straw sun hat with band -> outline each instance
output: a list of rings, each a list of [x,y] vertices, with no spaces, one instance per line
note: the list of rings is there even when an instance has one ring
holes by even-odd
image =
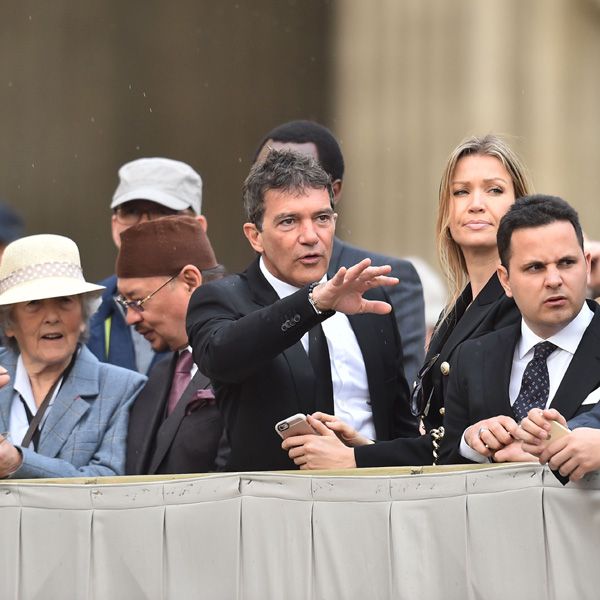
[[[41,234],[21,238],[9,244],[6,248],[0,264],[0,307],[23,302],[84,294],[97,298],[105,287],[86,282],[83,275],[78,247],[72,240],[66,237],[52,234]]]

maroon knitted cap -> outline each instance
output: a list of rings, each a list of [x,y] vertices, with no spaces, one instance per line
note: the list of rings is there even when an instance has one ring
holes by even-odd
[[[121,235],[121,245],[116,262],[116,273],[119,278],[129,278],[150,277],[164,275],[171,276],[176,274],[186,265],[191,264],[202,270],[214,268],[218,264],[209,240],[205,232],[197,220],[189,216],[176,215],[143,222],[128,228]]]

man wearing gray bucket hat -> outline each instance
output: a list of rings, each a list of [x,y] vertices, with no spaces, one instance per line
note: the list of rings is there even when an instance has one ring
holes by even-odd
[[[82,272],[78,248],[72,240],[63,236],[45,234],[20,238],[6,247],[0,266],[0,323],[4,347],[0,352],[0,363],[5,369],[0,392],[0,431],[7,433],[0,435],[0,477],[26,478],[118,475],[124,473],[125,445],[130,405],[144,385],[146,377],[128,370],[100,363],[81,342],[87,328],[87,319],[104,287],[86,282]]]
[[[111,223],[112,236],[116,247],[120,248],[120,234],[133,225],[158,218],[178,214],[189,215],[197,219],[204,230],[206,230],[206,218],[201,215],[202,191],[202,181],[200,175],[186,163],[170,159],[157,157],[138,159],[125,164],[119,169],[119,182],[110,207],[113,211]],[[99,360],[148,374],[152,366],[167,354],[154,352],[147,340],[126,323],[124,313],[115,300],[118,294],[116,274],[100,282],[106,287],[100,307],[91,322],[88,347]]]

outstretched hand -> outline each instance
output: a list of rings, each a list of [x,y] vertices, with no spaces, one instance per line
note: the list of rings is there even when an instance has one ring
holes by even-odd
[[[396,278],[387,276],[391,271],[391,266],[387,265],[376,267],[371,266],[371,260],[367,258],[349,268],[341,267],[333,277],[327,281],[316,286],[313,291],[312,296],[315,303],[320,310],[335,310],[347,314],[367,313],[386,314],[391,311],[391,306],[388,302],[367,300],[362,296],[368,289],[384,286],[394,286],[400,281]]]

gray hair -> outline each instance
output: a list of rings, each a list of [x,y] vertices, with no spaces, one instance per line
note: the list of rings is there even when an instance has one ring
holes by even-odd
[[[331,206],[333,210],[333,193],[330,177],[312,157],[288,150],[271,150],[264,161],[253,165],[243,185],[243,201],[248,221],[252,223],[261,231],[264,214],[264,197],[267,191],[272,190],[282,191],[302,196],[306,190],[315,189],[325,189],[329,192]]]
[[[98,303],[97,292],[80,294],[73,296],[80,299],[82,310],[82,320],[85,326],[80,336],[79,341],[84,344],[87,341],[89,334],[88,324],[91,317],[96,311]],[[2,344],[16,354],[19,354],[20,350],[16,338],[11,336],[6,336],[5,330],[14,326],[12,319],[12,311],[14,304],[7,305],[0,306],[0,333]]]

